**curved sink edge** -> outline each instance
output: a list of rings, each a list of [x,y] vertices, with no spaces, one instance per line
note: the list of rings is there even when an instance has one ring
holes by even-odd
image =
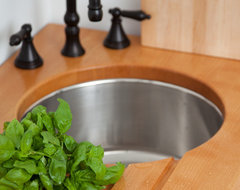
[[[75,70],[60,74],[52,77],[43,81],[37,85],[27,91],[23,97],[21,97],[16,106],[15,116],[20,119],[28,108],[35,102],[39,100],[45,96],[57,90],[81,83],[93,81],[98,80],[120,78],[129,78],[151,80],[162,82],[181,87],[199,94],[214,104],[221,112],[223,116],[223,125],[225,120],[225,107],[219,95],[208,85],[203,82],[181,73],[163,69],[159,69],[143,66],[128,66],[124,65],[122,66],[96,67],[83,70]]]

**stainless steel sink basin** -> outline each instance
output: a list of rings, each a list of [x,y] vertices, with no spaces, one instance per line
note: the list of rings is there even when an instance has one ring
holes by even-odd
[[[125,163],[140,162],[156,160],[171,156],[178,158],[182,156],[185,152],[202,144],[214,135],[219,129],[223,121],[223,116],[219,109],[211,102],[202,96],[194,92],[184,88],[166,83],[155,81],[136,79],[109,79],[83,83],[65,88],[48,95],[32,105],[29,109],[39,104],[46,106],[49,111],[55,111],[58,105],[57,98],[63,98],[69,103],[73,114],[73,124],[69,134],[73,136],[77,141],[83,141],[88,140],[95,144],[100,144],[106,149],[105,160],[106,163],[121,161]]]

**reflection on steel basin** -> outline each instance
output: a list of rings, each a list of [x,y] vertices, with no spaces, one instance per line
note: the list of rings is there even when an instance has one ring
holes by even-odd
[[[125,163],[150,161],[172,156],[179,158],[186,152],[202,144],[214,135],[219,129],[223,121],[223,116],[219,109],[211,102],[202,96],[194,92],[184,88],[166,83],[156,81],[137,79],[106,79],[78,84],[59,90],[48,95],[32,105],[28,110],[39,104],[46,106],[49,111],[55,111],[58,105],[57,98],[62,98],[69,103],[73,114],[73,124],[68,134],[73,136],[78,141],[83,141],[88,140],[95,144],[101,144],[106,150],[104,161],[107,163],[121,161]]]

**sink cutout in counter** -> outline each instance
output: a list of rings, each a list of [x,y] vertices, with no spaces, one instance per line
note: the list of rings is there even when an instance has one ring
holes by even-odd
[[[46,96],[33,104],[28,110],[39,104],[47,107],[48,112],[56,110],[58,103],[56,98],[61,98],[67,101],[70,105],[73,115],[73,124],[68,134],[72,136],[78,141],[90,141],[96,145],[101,144],[106,151],[104,161],[107,163],[114,163],[119,160],[125,163],[141,162],[157,160],[172,156],[176,158],[182,157],[184,153],[202,144],[211,138],[220,128],[223,122],[223,115],[216,105],[201,95],[185,88],[167,83],[152,80],[134,79],[108,79],[82,83],[61,89]]]

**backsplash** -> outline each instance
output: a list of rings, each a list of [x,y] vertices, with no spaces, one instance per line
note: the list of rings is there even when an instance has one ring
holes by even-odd
[[[180,51],[214,56],[227,58],[231,58],[240,60],[240,26],[239,28],[240,20],[240,0],[182,0],[184,1],[176,0],[142,0],[142,9],[152,15],[152,19],[147,22],[143,22],[142,27],[142,44],[148,46]]]

